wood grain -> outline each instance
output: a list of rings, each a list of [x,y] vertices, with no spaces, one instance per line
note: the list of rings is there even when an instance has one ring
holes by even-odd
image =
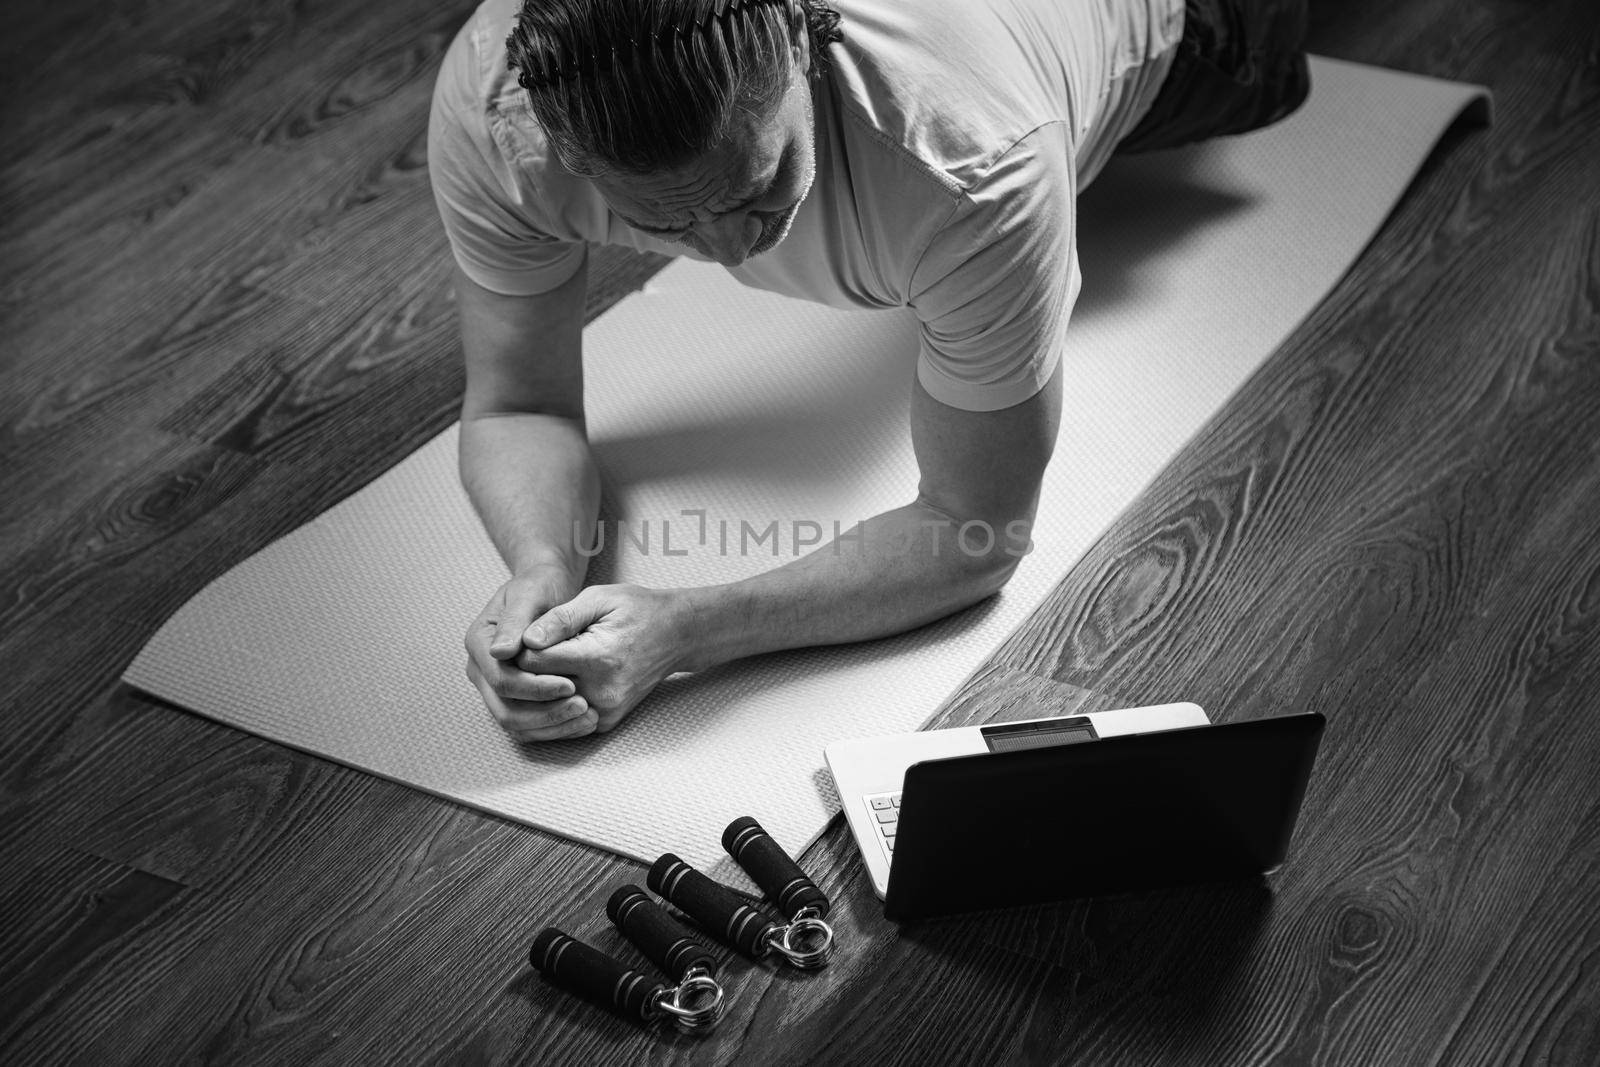
[[[802,976],[728,955],[729,1017],[708,1039],[649,1033],[551,989],[521,956],[546,923],[639,963],[602,915],[603,900],[641,867],[216,725],[117,686],[121,670],[162,620],[214,576],[369,482],[453,419],[461,385],[443,239],[433,219],[422,142],[433,71],[472,3],[239,0],[103,6],[63,0],[0,12],[0,135],[0,456],[0,1058],[9,1063],[1533,1063],[1588,1065],[1600,1058],[1600,519],[1600,16],[1585,1],[1411,0],[1315,6],[1311,42],[1320,53],[1490,85],[1496,123],[1450,132],[1351,273],[1068,575],[1034,616],[938,710],[940,724],[1191,698],[1223,720],[1319,709],[1330,723],[1289,866],[1272,881],[1022,908],[900,928],[884,921],[852,844],[836,824],[804,859],[834,901],[842,950],[827,972]],[[663,261],[606,250],[592,262],[591,318],[641,284]]]

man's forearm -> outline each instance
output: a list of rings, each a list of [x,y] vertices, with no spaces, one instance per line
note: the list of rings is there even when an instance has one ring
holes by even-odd
[[[600,497],[599,474],[580,422],[559,415],[514,413],[479,416],[462,421],[459,458],[463,483],[486,529],[513,575],[558,568],[564,576],[569,597],[581,587],[587,563],[575,530],[587,538],[594,528]]]
[[[865,640],[897,633],[942,617],[992,594],[1002,586],[1027,548],[1030,515],[1008,523],[970,523],[961,539],[961,525],[930,507],[916,503],[875,516],[857,529],[797,561],[735,583],[683,590],[694,638],[683,669],[703,669],[731,659],[789,648]]]

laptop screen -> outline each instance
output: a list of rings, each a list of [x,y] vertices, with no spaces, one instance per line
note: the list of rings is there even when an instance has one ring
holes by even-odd
[[[885,901],[885,916],[896,920],[1265,874],[1283,861],[1325,721],[1319,713],[1303,713],[1232,723],[1112,737],[1085,744],[1081,731],[1047,732],[1044,745],[1029,745],[1030,733],[1021,734],[1023,748],[919,761],[906,771]],[[1000,732],[1001,745],[1013,739]]]

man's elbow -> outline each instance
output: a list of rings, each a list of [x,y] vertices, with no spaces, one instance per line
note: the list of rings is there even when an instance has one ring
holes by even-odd
[[[979,558],[975,564],[975,576],[974,581],[978,591],[978,598],[982,599],[997,593],[1005,586],[1017,569],[1020,557],[1006,554],[1002,552],[995,552]]]
[[[963,584],[970,592],[973,603],[1000,591],[1014,574],[1020,561],[1031,549],[1032,519],[1028,517],[999,522],[970,518],[956,526],[954,544],[961,561]]]

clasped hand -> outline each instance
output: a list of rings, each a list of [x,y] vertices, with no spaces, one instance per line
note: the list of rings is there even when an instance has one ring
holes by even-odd
[[[501,728],[519,742],[555,740],[611,730],[663,679],[679,668],[687,648],[687,628],[678,599],[669,592],[631,585],[592,585],[563,603],[536,579],[514,578],[500,588],[467,632],[467,674]]]

